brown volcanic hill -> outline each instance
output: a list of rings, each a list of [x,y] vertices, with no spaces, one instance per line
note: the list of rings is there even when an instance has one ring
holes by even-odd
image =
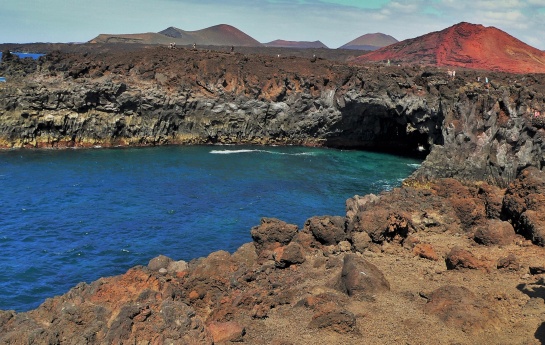
[[[363,35],[338,48],[341,49],[366,50],[376,50],[389,45],[400,42],[392,36],[381,33],[372,33]]]
[[[225,24],[222,24],[195,31],[185,31],[174,27],[170,27],[158,33],[124,34],[115,35],[109,34],[102,34],[91,40],[90,43],[130,43],[153,44],[164,44],[175,43],[178,45],[188,45],[195,44],[203,46],[241,46],[252,47],[263,46],[259,42],[233,26]]]
[[[462,22],[446,29],[403,41],[378,50],[357,58],[356,62],[391,60],[397,62],[403,63],[459,67],[517,73],[545,73],[545,53],[528,45],[504,32],[496,28]]]
[[[295,48],[300,48],[304,49],[309,48],[323,48],[328,49],[328,47],[320,41],[293,41],[281,40],[279,39],[263,44],[267,47],[272,47]]]

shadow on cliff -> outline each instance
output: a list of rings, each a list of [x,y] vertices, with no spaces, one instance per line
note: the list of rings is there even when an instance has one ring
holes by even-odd
[[[442,116],[430,116],[425,110],[421,109],[409,114],[404,112],[400,114],[398,110],[383,105],[360,103],[348,103],[342,110],[342,120],[333,128],[335,135],[326,138],[326,146],[330,147],[356,149],[365,149],[421,158],[425,159],[430,151],[431,145],[443,145],[443,139],[441,130]]]

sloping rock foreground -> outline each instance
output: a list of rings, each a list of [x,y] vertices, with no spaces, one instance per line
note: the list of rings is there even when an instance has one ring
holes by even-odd
[[[545,75],[518,75],[461,70],[452,78],[442,69],[372,65],[356,67],[320,59],[308,59],[180,49],[146,48],[129,52],[105,45],[83,53],[50,53],[36,62],[16,58],[5,54],[0,70],[9,82],[0,84],[0,147],[75,147],[180,144],[286,144],[390,150],[399,153],[415,153],[419,147],[429,154],[418,174],[422,178],[453,177],[465,180],[483,180],[492,184],[506,186],[522,168],[529,166],[543,167],[545,113]]]
[[[220,251],[187,263],[162,256],[152,259],[147,267],[136,267],[119,276],[101,279],[90,284],[81,283],[64,295],[49,299],[35,310],[18,314],[11,311],[0,312],[0,344],[227,344],[231,343],[266,344],[536,344],[544,342],[545,306],[545,279],[544,248],[531,243],[543,244],[543,203],[537,202],[545,185],[545,172],[529,167],[506,190],[483,183],[464,185],[454,179],[440,179],[430,184],[406,186],[381,195],[357,196],[348,200],[346,217],[315,217],[308,220],[302,230],[276,219],[265,219],[251,230],[253,242],[243,245],[233,254]]]

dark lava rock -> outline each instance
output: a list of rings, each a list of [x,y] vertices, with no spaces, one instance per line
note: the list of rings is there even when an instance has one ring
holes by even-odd
[[[279,245],[287,245],[294,237],[297,233],[298,227],[280,220],[272,218],[262,218],[260,226],[256,226],[251,229],[251,235],[258,251],[265,249],[270,249]]]
[[[297,243],[292,242],[285,246],[279,247],[274,250],[274,258],[276,266],[280,268],[285,268],[290,266],[294,264],[300,264],[305,262],[305,258],[303,254],[303,250],[301,246]]]
[[[334,245],[346,239],[347,237],[345,230],[345,218],[338,216],[323,216],[319,217],[312,217],[306,221],[303,231],[310,232],[315,238],[319,242],[324,245]]]

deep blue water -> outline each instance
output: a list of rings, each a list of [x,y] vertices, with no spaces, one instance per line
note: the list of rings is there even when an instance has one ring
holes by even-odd
[[[22,150],[0,151],[0,262],[0,309],[23,311],[35,308],[47,298],[64,293],[81,281],[92,282],[100,277],[120,274],[136,264],[147,264],[152,257],[163,254],[177,260],[189,260],[219,250],[235,251],[241,244],[251,241],[250,228],[259,224],[261,217],[276,217],[301,227],[308,218],[317,215],[345,215],[345,199],[357,194],[376,193],[396,186],[419,166],[418,160],[368,152],[294,147],[271,147],[263,148],[218,146],[170,147],[151,148],[67,150]]]
[[[33,53],[15,52],[10,52],[15,55],[16,55],[20,58],[30,58],[37,59],[46,54],[37,53]],[[0,52],[0,61],[2,57],[2,52]]]

